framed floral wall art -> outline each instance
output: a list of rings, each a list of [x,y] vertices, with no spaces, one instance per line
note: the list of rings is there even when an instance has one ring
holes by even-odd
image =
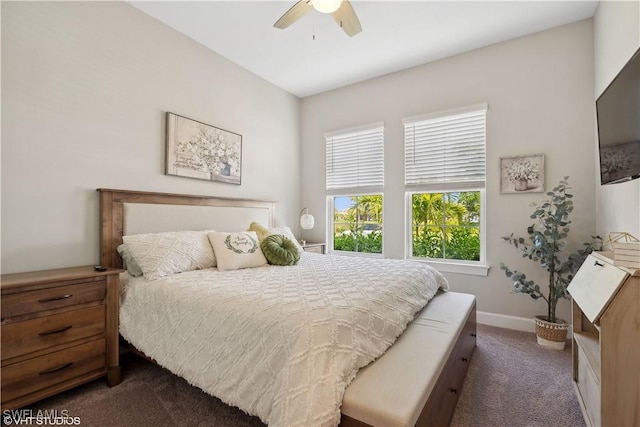
[[[506,157],[500,157],[500,168],[501,172],[500,191],[502,193],[544,192],[544,154],[522,156]]]
[[[241,185],[241,166],[242,136],[219,128],[172,113],[166,112],[166,174]]]

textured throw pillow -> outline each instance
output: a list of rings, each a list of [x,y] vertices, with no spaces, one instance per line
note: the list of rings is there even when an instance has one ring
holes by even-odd
[[[223,271],[262,266],[268,263],[259,245],[257,234],[252,231],[230,233],[220,232],[209,233],[208,237],[216,257],[218,269]]]
[[[120,255],[123,260],[124,266],[129,274],[135,277],[139,277],[143,275],[143,273],[139,266],[133,257],[125,244],[122,244],[117,247],[117,251]]]
[[[297,240],[288,226],[284,226],[269,228],[264,227],[264,226],[257,222],[252,222],[249,227],[249,231],[254,231],[257,233],[260,244],[264,239],[264,238],[270,235],[277,234],[283,235],[291,240],[302,253],[303,249]]]
[[[187,231],[143,234],[123,236],[123,240],[131,255],[142,271],[144,276],[149,280],[153,280],[176,273],[206,268],[215,267],[216,261],[214,253],[207,237],[208,231]]]
[[[300,257],[300,253],[295,243],[283,235],[276,234],[265,237],[260,246],[269,264],[286,266],[291,265],[295,265],[298,261]]]

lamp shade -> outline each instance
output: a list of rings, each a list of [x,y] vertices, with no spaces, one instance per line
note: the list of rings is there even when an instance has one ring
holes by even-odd
[[[314,226],[314,217],[310,214],[306,213],[300,216],[300,225],[302,229],[312,229]]]
[[[312,6],[318,11],[324,13],[332,13],[339,9],[341,5],[343,0],[312,0]]]

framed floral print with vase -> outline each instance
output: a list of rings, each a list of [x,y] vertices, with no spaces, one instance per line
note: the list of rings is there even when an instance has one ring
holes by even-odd
[[[500,169],[501,173],[500,190],[501,193],[515,193],[544,192],[544,155],[541,154],[520,156],[506,157],[500,157]]]
[[[166,112],[166,175],[173,175],[241,185],[241,157],[242,139],[241,135],[172,113]]]

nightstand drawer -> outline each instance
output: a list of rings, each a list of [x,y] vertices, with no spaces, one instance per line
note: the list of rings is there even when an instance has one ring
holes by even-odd
[[[94,301],[100,301],[104,300],[106,293],[106,281],[102,279],[95,281],[68,285],[12,294],[10,293],[2,296],[1,306],[3,324],[9,318],[32,313],[61,308]]]
[[[91,342],[7,366],[2,368],[1,389],[3,402],[8,402],[16,398],[44,389],[48,387],[94,371],[100,372],[105,370],[105,339],[100,339]]]
[[[99,335],[104,335],[105,329],[105,309],[104,305],[100,305],[79,310],[69,311],[59,314],[3,325],[1,329],[2,361],[18,356],[49,348],[79,339]]]

